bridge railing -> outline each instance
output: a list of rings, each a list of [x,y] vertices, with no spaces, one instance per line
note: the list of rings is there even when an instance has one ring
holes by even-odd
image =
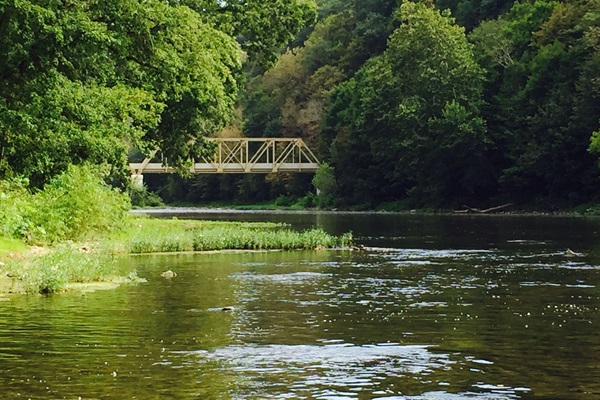
[[[296,138],[206,138],[206,140],[215,142],[217,147],[213,157],[193,161],[190,168],[190,173],[262,173],[285,172],[315,172],[319,166],[319,161],[312,151],[308,148],[302,139]],[[141,163],[129,163],[133,176],[148,173],[175,173],[175,169],[167,164],[152,162],[153,154]]]

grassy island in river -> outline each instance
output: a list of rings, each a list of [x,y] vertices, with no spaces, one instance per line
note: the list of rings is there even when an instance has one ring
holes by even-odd
[[[301,249],[314,250],[349,246],[352,240],[351,233],[337,237],[329,234],[320,229],[311,229],[300,232],[291,229],[285,224],[227,222],[127,217],[127,228],[100,239],[80,243],[62,242],[49,247],[27,246],[20,242],[3,239],[1,243],[12,243],[15,251],[1,251],[0,256],[0,293],[54,293],[78,287],[84,288],[90,284],[104,282],[109,284],[140,281],[136,273],[123,270],[118,263],[118,257],[125,255],[162,252],[190,252],[232,250],[290,250]]]
[[[350,246],[352,238],[349,233],[336,238],[320,229],[312,229],[301,232],[294,231],[284,224],[152,219],[129,215],[130,203],[126,195],[106,185],[96,169],[86,166],[71,167],[38,192],[27,190],[25,180],[15,179],[0,181],[0,289],[0,293],[51,293],[63,291],[75,285],[88,285],[100,282],[116,283],[140,281],[136,274],[122,269],[118,261],[119,256],[144,253],[225,250],[269,250],[318,249]]]

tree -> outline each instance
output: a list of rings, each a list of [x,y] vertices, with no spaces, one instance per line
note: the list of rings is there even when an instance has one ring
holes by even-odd
[[[509,10],[515,1],[513,0],[436,0],[436,5],[440,10],[450,9],[453,15],[455,15],[458,24],[466,28],[469,32],[484,21],[493,20]]]
[[[402,199],[408,196],[421,204],[440,205],[451,199],[475,197],[487,189],[490,179],[489,169],[486,165],[485,153],[488,145],[484,122],[478,115],[482,89],[482,72],[474,60],[471,45],[467,42],[463,29],[454,24],[449,16],[420,3],[404,2],[399,11],[400,25],[390,37],[387,48],[383,55],[369,61],[357,75],[354,86],[359,95],[348,104],[349,109],[335,111],[348,121],[342,126],[338,126],[338,134],[333,144],[334,165],[340,175],[352,170],[356,174],[353,164],[358,158],[344,159],[342,149],[352,143],[359,148],[370,149],[369,160],[362,160],[362,174],[347,182],[342,176],[338,179],[342,191],[351,191],[346,185],[354,185],[353,191],[359,190],[373,201]]]
[[[471,38],[476,47],[477,58],[488,71],[483,114],[488,122],[489,133],[495,144],[493,161],[503,193],[511,199],[563,207],[588,201],[598,195],[599,185],[594,157],[587,153],[590,135],[599,128],[600,111],[599,92],[597,84],[598,56],[588,38],[600,24],[598,1],[569,1],[561,2],[538,1],[517,3],[508,13],[498,20],[482,25],[473,31]]]
[[[197,11],[201,18],[214,24],[222,31],[238,39],[243,49],[253,61],[267,67],[271,65],[277,60],[282,46],[290,42],[301,29],[308,24],[313,23],[316,17],[317,7],[314,0],[272,0],[268,1],[250,0],[225,1],[221,0],[179,0],[184,4]]]
[[[236,94],[235,78],[240,66],[238,48],[234,40],[200,21],[196,13],[184,6],[172,6],[159,1],[140,2],[125,0],[110,2],[86,2],[75,0],[68,3],[50,3],[31,1],[6,1],[1,8],[0,71],[2,82],[0,89],[0,174],[5,175],[10,171],[27,175],[38,186],[71,163],[92,162],[113,164],[116,169],[124,167],[126,147],[134,144],[141,147],[158,146],[177,157],[185,158],[195,138],[226,122]],[[178,118],[177,127],[171,122]]]
[[[201,139],[229,122],[236,99],[241,72],[242,50],[232,35],[244,31],[243,47],[259,60],[272,58],[276,47],[284,44],[314,12],[314,4],[309,0],[284,0],[262,4],[256,1],[238,2],[227,5],[223,2],[191,2],[196,11],[181,2],[166,2],[159,0],[69,1],[5,0],[0,6],[0,177],[15,173],[31,177],[32,184],[39,186],[72,163],[90,162],[111,164],[118,170],[125,167],[125,151],[131,145],[146,150],[160,148],[172,165],[181,165],[191,157],[211,150]],[[268,24],[267,17],[272,20],[274,6],[281,17],[276,24]]]
[[[336,186],[334,170],[328,163],[322,163],[319,167],[314,176],[312,182],[315,187],[318,191],[324,195],[329,195],[334,193]]]

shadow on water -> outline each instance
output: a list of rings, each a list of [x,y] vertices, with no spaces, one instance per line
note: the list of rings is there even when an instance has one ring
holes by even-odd
[[[239,254],[158,255],[123,258],[123,262],[149,282],[110,291],[42,297],[14,297],[0,303],[0,385],[4,398],[182,399],[187,398],[228,399],[455,399],[600,399],[600,295],[599,220],[576,218],[492,217],[348,214],[237,214],[195,216],[205,218],[289,222],[297,229],[320,225],[333,234],[352,230],[359,243],[371,248],[366,251],[274,252]],[[166,269],[178,273],[170,280],[160,275]],[[566,253],[568,247],[579,255]]]

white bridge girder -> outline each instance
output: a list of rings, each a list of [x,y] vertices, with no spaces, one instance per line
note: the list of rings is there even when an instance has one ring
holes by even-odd
[[[200,160],[193,160],[189,172],[196,174],[225,173],[263,173],[286,172],[315,172],[319,166],[319,162],[315,155],[306,145],[302,139],[296,138],[206,138],[206,140],[215,142],[217,146],[216,152],[212,158],[204,158]],[[148,173],[176,173],[175,169],[166,163],[151,162],[153,154],[141,163],[130,163],[132,178],[140,181],[138,185],[143,182],[141,175]]]

